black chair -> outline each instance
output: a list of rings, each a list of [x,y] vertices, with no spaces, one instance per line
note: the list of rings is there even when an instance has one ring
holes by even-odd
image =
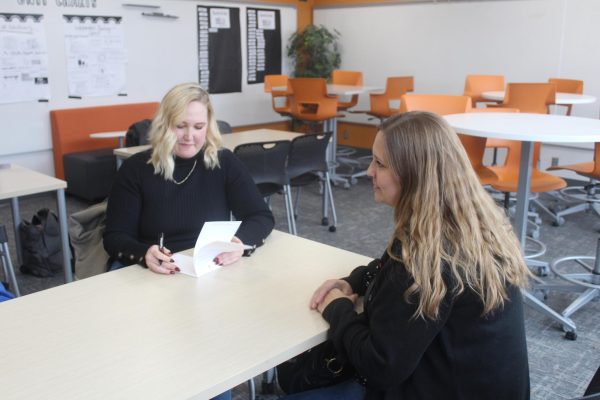
[[[322,225],[326,227],[329,223],[329,219],[328,202],[331,207],[331,212],[333,219],[333,223],[329,228],[330,232],[336,232],[337,219],[331,186],[328,165],[326,159],[327,148],[333,132],[326,132],[321,134],[308,134],[296,137],[291,143],[290,153],[288,158],[287,173],[291,187],[297,187],[298,189],[294,211],[297,209],[300,187],[307,185],[318,180],[323,183],[323,197],[322,208],[323,212]]]
[[[291,141],[272,141],[270,142],[263,142],[243,144],[238,146],[234,149],[234,153],[248,169],[262,196],[267,199],[274,194],[283,192],[287,215],[288,229],[291,234],[296,234],[295,222],[293,216],[293,206],[289,182],[286,175],[286,163],[290,149]]]
[[[231,125],[227,122],[222,120],[217,120],[217,124],[220,132],[222,134],[227,134],[232,133],[232,129]]]
[[[151,119],[144,119],[135,123],[130,125],[126,133],[125,142],[125,147],[130,147],[148,144],[148,132],[150,128],[152,121]]]

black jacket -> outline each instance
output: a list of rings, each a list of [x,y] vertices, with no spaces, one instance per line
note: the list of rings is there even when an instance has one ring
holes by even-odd
[[[439,319],[435,321],[412,317],[417,305],[405,302],[403,294],[412,282],[403,265],[384,254],[381,260],[375,260],[367,266],[357,267],[347,279],[356,294],[365,295],[364,312],[360,315],[355,312],[352,302],[347,299],[336,299],[324,310],[323,316],[330,324],[330,336],[339,352],[351,362],[360,376],[366,379],[366,399],[473,399],[520,400],[529,398],[529,373],[521,294],[519,288],[508,287],[509,301],[491,315],[482,318],[482,303],[474,292],[468,289],[456,298],[449,289],[441,305]],[[447,273],[445,280],[447,288],[454,287]]]

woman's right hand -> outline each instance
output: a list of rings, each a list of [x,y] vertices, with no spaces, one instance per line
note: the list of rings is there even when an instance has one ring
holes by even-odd
[[[165,247],[161,253],[158,245],[152,245],[147,251],[145,255],[145,259],[146,265],[150,270],[156,273],[167,274],[174,274],[180,271],[179,267],[173,264],[172,253]]]
[[[344,295],[349,296],[353,294],[352,289],[350,285],[347,281],[339,279],[331,279],[324,282],[314,293],[311,300],[310,305],[310,309],[317,309],[319,305],[324,299],[329,292],[333,289],[339,289]]]

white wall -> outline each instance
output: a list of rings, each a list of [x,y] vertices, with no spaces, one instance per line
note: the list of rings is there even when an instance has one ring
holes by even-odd
[[[343,68],[363,71],[365,84],[384,86],[386,76],[411,75],[415,76],[415,92],[432,93],[462,94],[466,74],[503,74],[507,82],[545,81],[552,76],[584,80],[584,93],[600,97],[600,47],[597,42],[600,34],[600,0],[519,0],[515,1],[478,1],[454,3],[408,4],[316,9],[313,22],[340,31],[341,37]],[[577,144],[587,150],[575,152],[567,147],[542,150],[542,167],[550,165],[550,157],[559,157],[560,164],[582,161],[582,151],[591,161],[593,144]],[[574,106],[572,115],[594,118],[598,118],[598,103]],[[360,108],[368,108],[368,97],[362,96]]]
[[[240,8],[241,37],[243,61],[242,93],[216,94],[211,96],[218,118],[228,121],[234,126],[281,120],[280,116],[272,111],[270,96],[264,93],[262,84],[247,85],[245,72],[246,52],[246,4],[238,2],[174,0],[138,0],[134,1],[104,0],[95,0],[96,8],[59,7],[56,0],[38,1],[32,0],[33,5],[20,5],[18,0],[0,0],[0,12],[30,13],[43,14],[47,41],[51,100],[47,103],[29,102],[0,105],[0,163],[13,162],[49,174],[54,174],[51,148],[52,142],[49,115],[49,110],[100,105],[154,101],[159,101],[168,89],[179,82],[198,81],[197,60],[197,34],[196,5],[222,5]],[[128,61],[127,72],[127,96],[90,97],[79,100],[68,98],[64,37],[62,14],[122,16]],[[280,9],[282,25],[282,54],[284,54],[288,38],[296,29],[296,9],[292,7],[275,7],[269,4],[255,4],[250,7]],[[144,17],[140,14],[148,9],[125,7],[121,3],[131,3],[159,5],[161,12],[179,16],[177,20]],[[284,73],[291,69],[284,55],[283,66]]]

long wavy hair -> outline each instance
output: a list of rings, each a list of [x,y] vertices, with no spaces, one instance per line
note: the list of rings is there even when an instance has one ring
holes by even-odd
[[[418,304],[414,317],[437,319],[441,302],[450,289],[458,296],[467,286],[478,295],[483,303],[483,316],[502,306],[507,299],[507,284],[526,287],[529,273],[522,256],[519,243],[505,214],[482,187],[471,165],[468,157],[456,133],[441,117],[429,112],[409,112],[386,119],[379,128],[384,137],[385,150],[389,165],[400,182],[399,198],[394,208],[395,225],[393,237],[387,249],[388,254],[397,261],[401,261],[414,281],[404,294],[404,300]],[[452,288],[447,288],[441,275],[449,272],[457,284]],[[401,254],[394,254],[394,239],[401,243]]]
[[[221,137],[208,93],[196,83],[183,83],[172,88],[163,98],[150,128],[149,137],[152,148],[152,153],[149,161],[154,167],[154,174],[160,174],[167,180],[173,180],[175,149],[177,139],[174,128],[184,118],[189,104],[195,100],[207,107],[208,123],[205,142],[203,147],[204,155],[204,163],[207,168],[212,169],[219,167],[218,151],[221,146]]]

